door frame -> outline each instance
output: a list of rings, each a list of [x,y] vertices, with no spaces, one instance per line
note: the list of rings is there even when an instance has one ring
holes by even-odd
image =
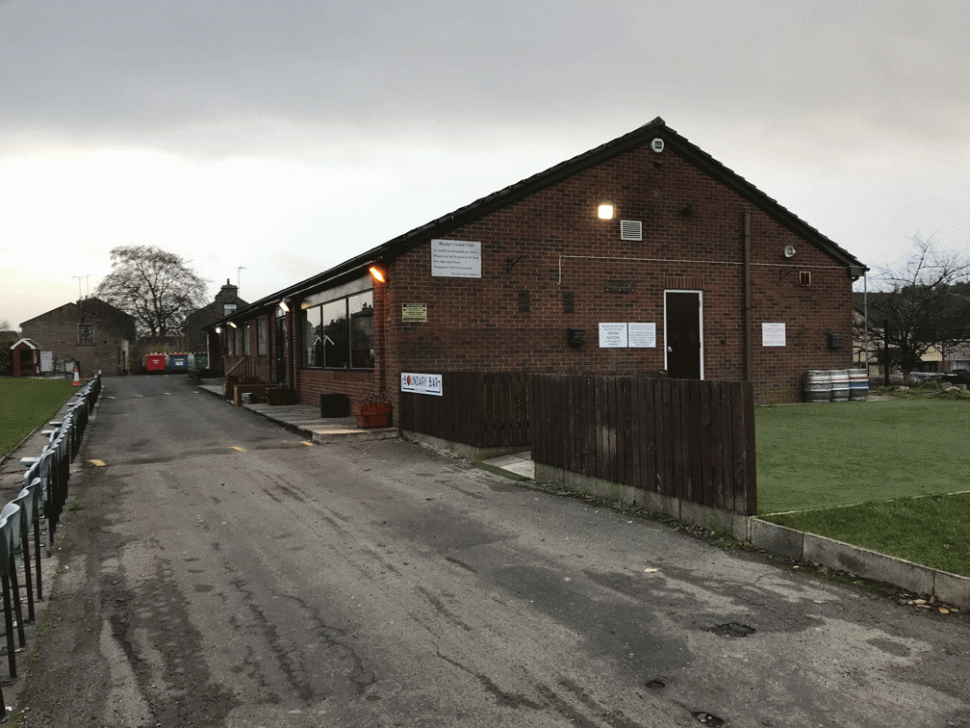
[[[704,341],[704,317],[703,290],[693,289],[664,289],[664,367],[669,375],[668,356],[669,351],[668,340],[668,312],[667,293],[688,293],[697,295],[698,308],[699,366],[699,379],[704,380],[705,376],[704,365],[705,359],[704,354],[705,350]]]
[[[276,384],[288,386],[288,375],[289,363],[288,340],[291,335],[285,314],[275,316],[273,338],[274,348],[273,357],[274,379]]]

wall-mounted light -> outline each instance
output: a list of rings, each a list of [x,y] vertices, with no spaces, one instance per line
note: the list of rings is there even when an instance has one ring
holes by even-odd
[[[236,324],[235,323],[230,321],[229,323],[228,321],[228,325],[234,329],[238,328]]]
[[[376,282],[381,283],[385,283],[385,277],[383,272],[378,266],[372,266],[368,268],[370,274]]]
[[[288,313],[290,310],[289,306],[286,300],[285,299],[280,301],[278,305],[281,310]]]
[[[614,206],[611,204],[604,204],[599,205],[598,210],[598,215],[599,219],[608,220],[613,218],[614,214]]]
[[[697,202],[691,200],[685,207],[682,211],[682,214],[687,217],[692,216],[697,210],[699,206]]]
[[[216,327],[215,328],[215,333],[220,334],[221,334],[222,330],[222,328],[218,326]]]

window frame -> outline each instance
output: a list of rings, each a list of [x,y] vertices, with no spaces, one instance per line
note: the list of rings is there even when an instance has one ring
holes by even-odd
[[[264,356],[268,354],[268,342],[269,316],[261,316],[256,319],[256,356]]]
[[[307,370],[366,372],[375,370],[374,344],[373,303],[374,293],[373,288],[323,300],[318,296],[314,296],[312,305],[301,306],[303,331],[301,366]],[[342,350],[335,353],[340,364],[328,365],[328,351],[333,351],[327,343],[326,327],[340,321],[344,322],[338,344]],[[370,311],[371,324],[368,331],[354,335],[354,320],[360,320],[363,311]],[[369,366],[355,366],[355,362],[360,361],[362,350],[359,345],[361,337],[370,344],[365,355],[369,360]],[[324,330],[324,339],[318,344],[310,340],[317,326]],[[362,299],[355,310],[351,311],[351,299]],[[310,321],[314,311],[318,322]],[[330,317],[330,323],[324,323]],[[336,318],[339,312],[341,318]],[[323,313],[329,309],[329,313]]]

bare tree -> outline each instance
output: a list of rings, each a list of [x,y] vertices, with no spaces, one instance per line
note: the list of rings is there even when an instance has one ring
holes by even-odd
[[[142,334],[163,337],[181,332],[187,314],[205,304],[206,282],[189,267],[189,261],[155,246],[131,245],[117,247],[111,250],[112,270],[99,284],[96,295],[134,317]]]
[[[870,336],[882,342],[883,354],[908,373],[916,369],[929,349],[935,347],[945,351],[954,345],[970,341],[970,261],[965,254],[941,251],[932,237],[923,238],[917,233],[911,238],[915,249],[914,254],[894,268],[889,267],[879,268],[874,292],[869,295],[868,305]]]

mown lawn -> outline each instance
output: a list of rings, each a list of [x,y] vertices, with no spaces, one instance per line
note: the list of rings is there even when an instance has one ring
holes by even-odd
[[[8,453],[35,429],[53,417],[64,403],[75,391],[72,381],[64,379],[28,379],[0,378],[0,457]]]
[[[970,494],[964,494],[878,501],[856,506],[765,517],[769,521],[802,531],[820,535],[950,572],[970,577]]]
[[[756,415],[759,513],[767,520],[970,577],[970,495],[923,498],[970,491],[970,448],[966,437],[970,430],[970,402],[935,398],[856,402],[758,408]]]

